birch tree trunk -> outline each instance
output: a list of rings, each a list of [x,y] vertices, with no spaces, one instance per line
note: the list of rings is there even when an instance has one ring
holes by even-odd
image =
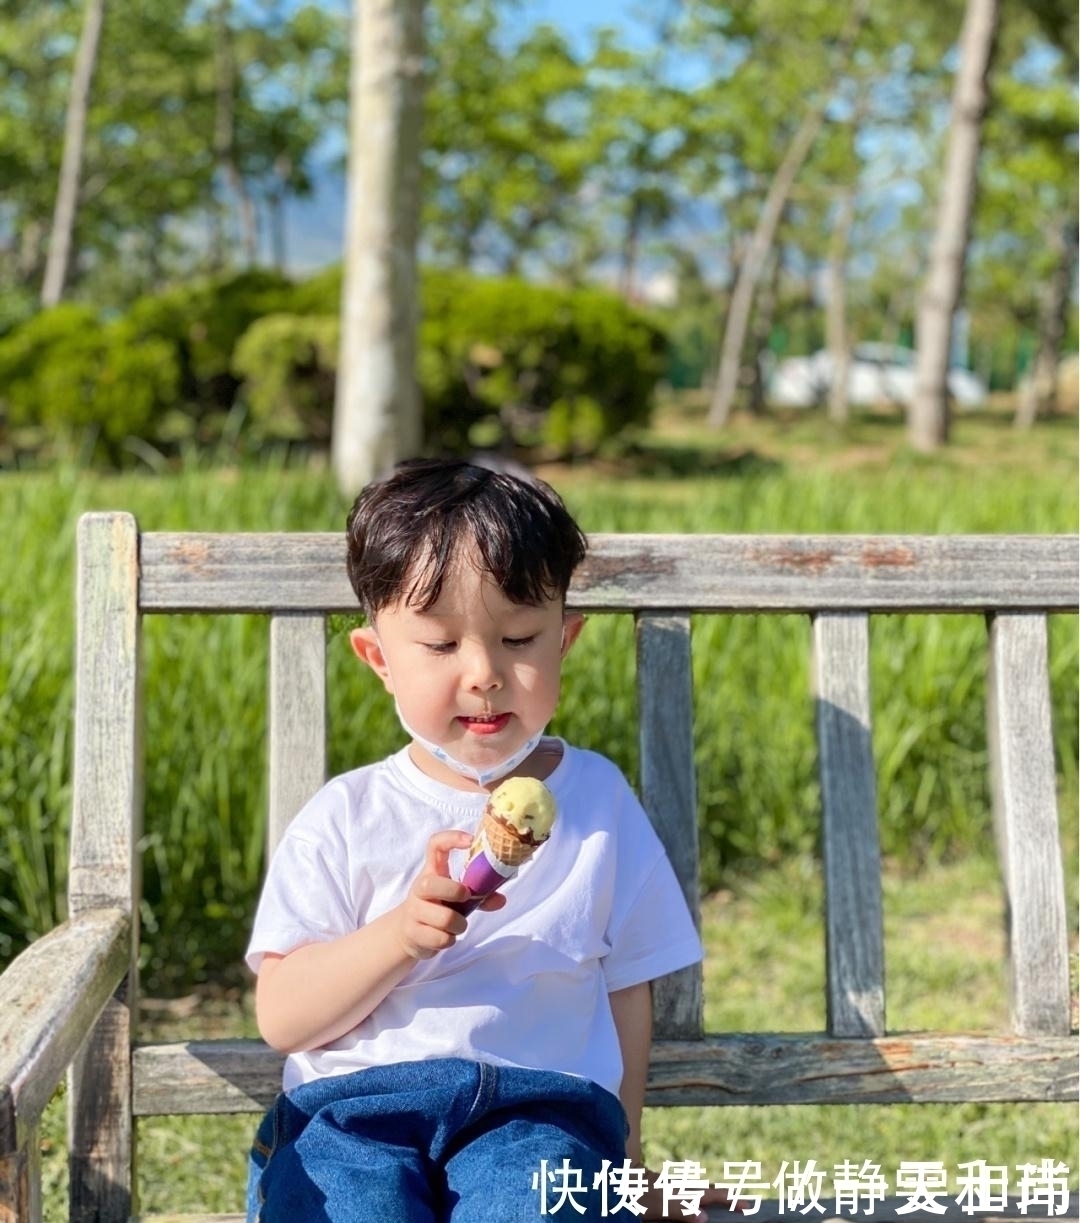
[[[216,77],[216,104],[214,150],[219,168],[236,202],[245,266],[252,267],[257,261],[258,239],[255,205],[243,177],[238,158],[236,134],[236,69],[233,28],[231,24],[232,0],[220,0],[215,11],[217,43],[215,65]],[[216,260],[219,267],[228,262],[224,231],[219,231]]]
[[[756,290],[793,185],[824,122],[825,102],[822,101],[804,116],[772,181],[744,258],[741,263],[727,313],[718,368],[707,419],[709,426],[720,428],[726,425],[735,401],[741,370],[742,356]]]
[[[847,316],[847,262],[856,210],[856,187],[852,184],[843,188],[838,202],[828,259],[828,294],[826,306],[826,338],[831,370],[827,413],[829,420],[838,425],[846,424],[850,415],[848,380],[850,367],[851,347]]]
[[[999,22],[999,0],[968,0],[960,40],[960,58],[954,88],[936,229],[916,323],[916,365],[915,394],[908,418],[909,441],[917,451],[931,452],[947,442],[949,433],[949,410],[947,383],[953,317],[961,299],[968,244],[974,208],[977,166],[983,122],[989,98],[988,79]]]
[[[734,404],[739,382],[743,352],[753,304],[754,295],[794,183],[824,123],[830,92],[827,84],[804,115],[771,182],[745,257],[740,266],[726,318],[720,356],[707,421],[710,426],[720,428],[726,424]],[[854,0],[850,22],[829,62],[827,79],[830,83],[843,71],[868,11],[868,0]]]
[[[1052,229],[1047,244],[1055,250],[1056,261],[1053,273],[1042,287],[1039,300],[1038,345],[1029,377],[1020,390],[1014,424],[1021,429],[1030,428],[1041,413],[1053,411],[1057,397],[1057,372],[1062,342],[1065,334],[1070,291],[1077,257],[1077,233],[1075,223],[1070,219]]]
[[[420,145],[423,79],[423,0],[354,0],[352,41],[345,271],[343,287],[341,342],[334,415],[332,462],[339,489],[348,497],[400,459],[413,455],[421,443],[421,404],[416,380],[417,284],[417,244],[420,202]]]
[[[42,307],[54,306],[62,299],[70,268],[84,153],[88,110],[104,17],[104,0],[86,0],[82,27],[69,92],[59,181],[41,295]]]

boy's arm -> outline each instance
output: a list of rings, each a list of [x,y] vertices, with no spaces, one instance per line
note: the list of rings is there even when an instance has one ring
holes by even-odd
[[[652,1034],[652,1003],[650,982],[645,982],[608,994],[623,1061],[623,1075],[619,1093],[629,1126],[627,1153],[632,1165],[642,1167],[641,1128]]]
[[[332,940],[302,945],[284,956],[267,954],[260,967],[256,987],[256,1016],[261,1037],[278,1051],[288,1053],[317,1048],[334,1040],[364,1020],[421,959],[427,959],[452,945],[467,926],[466,920],[444,902],[464,900],[468,889],[449,877],[448,862],[451,849],[466,847],[472,840],[465,832],[444,832],[430,838],[424,869],[413,883],[404,902],[359,929]],[[484,908],[498,908],[505,902],[502,896],[485,901]]]

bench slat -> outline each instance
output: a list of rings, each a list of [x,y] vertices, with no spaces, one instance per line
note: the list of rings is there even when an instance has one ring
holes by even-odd
[[[78,527],[76,700],[72,823],[68,893],[70,914],[114,906],[136,916],[138,873],[134,864],[142,827],[141,691],[138,600],[139,540],[136,522],[130,514],[84,515]],[[71,1067],[69,1149],[71,1216],[120,1223],[130,1214],[132,1151],[129,1099],[131,1087],[131,1018],[136,981],[133,954],[125,982],[107,1004]]]
[[[953,1034],[908,1034],[877,1038],[836,1039],[819,1033],[708,1035],[697,1040],[655,1042],[652,1052],[647,1103],[651,1105],[727,1105],[938,1102],[1045,1102],[1075,1100],[1077,1089],[1076,1044],[1070,1037],[1030,1037]],[[283,1057],[258,1041],[220,1040],[137,1047],[134,1052],[135,1082],[134,1107],[136,1116],[201,1113],[249,1113],[265,1111],[280,1088]]]
[[[989,611],[1001,607],[1073,611],[1079,602],[1075,536],[708,536],[596,534],[590,537],[590,553],[572,583],[569,604],[578,610],[725,610],[786,612],[842,610],[916,610]],[[344,573],[344,538],[336,533],[245,534],[147,533],[142,538],[141,608],[146,611],[307,611],[355,613],[358,605]]]
[[[864,613],[814,616],[812,633],[814,689],[823,816],[823,852],[825,873],[828,1031],[835,1036],[881,1036],[885,1030],[884,966],[880,856],[872,743],[869,673],[869,618]]]
[[[989,618],[990,656],[987,706],[995,827],[1006,891],[1013,1028],[1020,1034],[1067,1034],[1070,1030],[1070,1005],[1067,926],[1056,795],[1049,685],[1046,617],[1032,614],[1000,614]]]
[[[0,979],[0,1156],[10,1154],[27,1140],[27,1127],[36,1127],[47,1104],[71,1060],[130,964],[130,915],[119,908],[80,914],[66,921],[25,949],[7,968]]]
[[[269,725],[269,805],[268,854],[273,852],[290,820],[326,781],[326,656],[325,621],[321,615],[279,614],[271,618],[270,636]]]
[[[637,668],[642,799],[675,870],[695,923],[700,930],[697,816],[695,785],[690,620],[685,616],[640,616],[637,621]],[[694,1038],[703,1032],[702,968],[699,963],[657,980],[653,988],[653,1026],[657,1038]]]

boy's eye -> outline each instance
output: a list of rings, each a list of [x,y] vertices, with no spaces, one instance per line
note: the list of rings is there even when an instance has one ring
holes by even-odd
[[[456,641],[442,641],[438,642],[430,642],[424,643],[426,649],[430,652],[437,654],[447,654],[452,652],[456,647]]]
[[[504,638],[503,640],[505,645],[511,648],[521,648],[527,646],[536,640],[536,634],[518,638]]]

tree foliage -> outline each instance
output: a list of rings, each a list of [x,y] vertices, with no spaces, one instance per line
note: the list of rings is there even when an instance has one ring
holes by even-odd
[[[526,0],[427,0],[421,252],[423,262],[577,285],[604,283],[632,299],[660,292],[677,316],[668,332],[694,347],[687,379],[714,368],[729,298],[778,168],[811,98],[825,105],[823,125],[792,182],[759,270],[737,403],[751,403],[764,354],[804,351],[824,344],[828,277],[842,272],[844,328],[833,317],[832,336],[910,342],[933,223],[961,8],[922,0],[871,6],[852,55],[839,67],[836,52],[848,6],[825,0],[685,0],[645,7],[636,26],[577,35],[535,21]],[[187,277],[258,264],[295,265],[283,222],[288,203],[331,172],[347,143],[348,0],[109,0],[88,118],[68,298],[115,309]],[[1076,218],[1076,13],[1060,0],[1027,0],[1003,7],[963,306],[971,317],[972,358],[1000,385],[1011,385],[1032,358],[1047,310],[1046,288],[1060,267],[1061,229]],[[63,129],[83,6],[81,0],[8,0],[0,16],[0,334],[37,308],[59,173]],[[1075,329],[1075,289],[1064,305],[1068,327]]]

